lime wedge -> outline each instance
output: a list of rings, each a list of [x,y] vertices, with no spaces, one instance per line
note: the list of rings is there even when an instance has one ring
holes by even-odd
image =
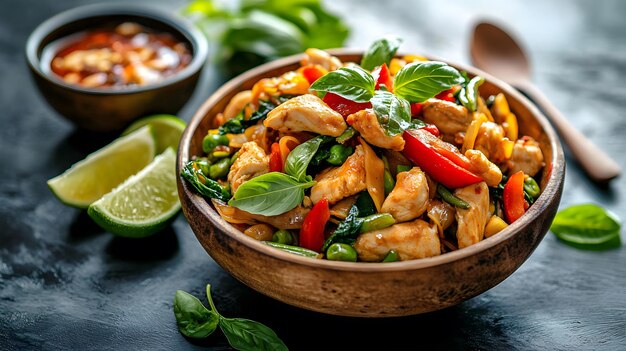
[[[138,120],[131,124],[121,135],[126,135],[146,125],[150,125],[156,141],[157,149],[157,154],[161,153],[170,146],[176,151],[182,134],[186,126],[185,121],[173,115],[161,114],[147,117]]]
[[[155,158],[151,163],[138,173],[128,179],[121,185],[92,204],[88,209],[89,216],[104,229],[117,235],[136,238],[150,235],[165,228],[181,208],[177,192],[175,164],[176,153],[169,147],[165,152]]]
[[[80,161],[60,175],[49,180],[47,184],[59,200],[68,205],[84,209],[120,184],[130,176],[140,171],[153,160],[155,152],[155,144],[150,127],[144,127],[126,136],[119,138],[105,147],[87,156],[84,160]]]

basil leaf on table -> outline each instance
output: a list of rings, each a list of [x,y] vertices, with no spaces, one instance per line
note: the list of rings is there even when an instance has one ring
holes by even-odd
[[[194,161],[189,161],[183,168],[181,171],[181,176],[201,195],[205,197],[218,199],[226,202],[232,197],[228,190],[224,189],[219,183],[209,178],[208,175],[204,175],[200,170],[194,170]],[[203,177],[204,182],[200,181],[199,176]]]
[[[219,315],[215,312],[207,309],[198,299],[190,294],[180,290],[177,290],[175,295],[173,308],[179,330],[184,335],[191,338],[203,338],[208,336],[214,332],[220,321]]]
[[[375,81],[371,74],[358,66],[352,66],[348,67],[343,67],[330,72],[316,80],[309,89],[320,92],[330,92],[355,102],[360,102],[362,103],[369,102],[374,95],[375,89]]]
[[[407,100],[411,103],[422,102],[455,85],[463,83],[465,80],[458,70],[442,62],[434,61],[426,62],[413,62],[403,67],[397,74],[394,80],[394,94]]]
[[[231,134],[240,134],[245,132],[245,129],[256,124],[267,117],[268,113],[272,111],[277,105],[270,101],[259,100],[259,107],[256,111],[252,113],[248,119],[245,119],[244,112],[243,110],[236,116],[227,121],[221,126],[219,127],[218,132],[220,135]]]
[[[285,164],[285,173],[293,177],[300,182],[306,182],[311,181],[310,176],[308,178],[306,172],[311,161],[318,151],[320,146],[321,145],[332,140],[332,138],[327,136],[318,136],[299,145],[288,154]]]
[[[402,39],[398,37],[393,36],[391,37],[386,37],[378,40],[372,43],[364,55],[361,62],[361,67],[370,71],[384,63],[389,65],[391,60],[394,56],[402,42]]]
[[[220,317],[220,328],[227,338],[231,346],[238,350],[246,350],[273,351],[288,350],[285,344],[278,337],[275,332],[268,327],[260,323],[251,320],[239,318],[228,318]]]
[[[240,185],[233,197],[228,204],[250,213],[271,216],[282,214],[294,208],[303,202],[304,195],[304,189],[311,187],[316,183],[312,181],[302,183],[290,176],[286,174],[278,172],[270,172],[254,178]]]
[[[380,124],[386,133],[391,136],[394,136],[402,132],[411,126],[411,116],[410,105],[408,101],[393,94],[387,91],[377,90],[371,101],[374,110],[378,118]]]
[[[621,228],[621,222],[614,214],[595,204],[583,204],[569,207],[558,212],[551,226],[550,230],[560,239],[568,243],[576,244],[583,249],[585,245],[598,245],[619,239]]]

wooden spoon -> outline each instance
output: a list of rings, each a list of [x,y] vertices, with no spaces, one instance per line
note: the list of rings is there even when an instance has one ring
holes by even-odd
[[[500,28],[493,24],[484,22],[478,24],[474,30],[470,46],[471,58],[475,66],[507,82],[527,94],[547,115],[582,167],[592,179],[598,182],[606,182],[618,176],[621,172],[620,166],[605,153],[596,146],[570,123],[539,89],[530,82],[530,66],[529,61],[523,50],[512,37]]]

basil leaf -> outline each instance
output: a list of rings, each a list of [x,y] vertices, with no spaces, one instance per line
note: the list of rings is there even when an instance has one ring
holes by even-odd
[[[558,212],[551,226],[550,230],[560,239],[566,242],[582,245],[598,245],[612,240],[616,237],[620,237],[621,224],[620,220],[615,215],[599,206],[592,204],[574,205]]]
[[[352,101],[364,103],[369,101],[374,94],[375,88],[375,82],[371,74],[358,66],[352,66],[348,67],[343,67],[330,72],[316,80],[309,89],[320,92],[331,92],[341,96]]]
[[[254,178],[242,184],[228,204],[250,213],[271,216],[282,214],[294,208],[303,202],[304,195],[304,189],[308,188],[314,185],[314,181],[303,183],[286,174],[278,172],[270,172]]]
[[[402,42],[401,38],[393,36],[380,39],[372,43],[364,55],[361,62],[361,67],[370,71],[384,63],[389,65],[391,60],[394,56]]]
[[[239,318],[228,318],[220,317],[220,327],[227,338],[230,345],[237,350],[279,351],[288,349],[282,340],[277,336],[275,332],[268,327],[260,323],[251,320]]]
[[[462,75],[454,68],[442,62],[432,61],[426,62],[417,62],[411,63],[403,67],[397,74],[394,81],[394,94],[407,100],[411,103],[422,102],[433,97],[439,93],[465,81]]]
[[[221,126],[219,127],[218,132],[220,135],[231,134],[239,134],[244,133],[246,128],[256,124],[260,121],[265,119],[268,113],[272,111],[277,105],[270,101],[259,100],[259,107],[256,111],[252,113],[250,117],[246,121],[243,110],[236,116],[227,121]]]
[[[181,333],[186,336],[192,338],[203,338],[208,336],[214,332],[217,327],[220,320],[219,316],[216,312],[208,310],[197,298],[181,290],[177,290],[175,295],[173,308],[178,328]]]
[[[359,216],[364,217],[376,213],[376,209],[372,199],[368,192],[366,191],[360,193],[354,205],[350,209],[346,218],[342,221],[331,235],[326,239],[322,248],[322,252],[326,251],[331,244],[336,243],[343,243],[351,245],[355,242],[359,234],[362,225],[364,221],[363,218],[359,218]]]
[[[183,168],[181,171],[181,176],[201,195],[208,198],[215,198],[227,202],[231,197],[230,192],[224,188],[217,182],[209,178],[208,175],[204,175],[200,170],[194,170],[193,166],[195,161],[189,161]],[[204,182],[200,181],[199,177],[203,178]]]
[[[374,110],[378,118],[378,122],[388,135],[393,136],[403,132],[411,126],[411,119],[410,104],[406,100],[386,91],[378,90],[375,94],[371,101]]]
[[[310,177],[307,179],[306,171],[311,161],[317,152],[320,146],[321,145],[332,140],[332,138],[327,136],[318,136],[299,145],[288,154],[285,164],[285,173],[293,177],[300,182],[305,182],[310,181]]]

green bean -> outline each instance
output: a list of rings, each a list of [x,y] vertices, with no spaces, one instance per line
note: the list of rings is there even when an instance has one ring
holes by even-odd
[[[524,191],[526,191],[532,198],[536,199],[540,194],[541,190],[539,186],[535,180],[531,177],[528,177],[524,182]]]
[[[462,209],[468,209],[471,207],[470,204],[463,200],[455,196],[446,188],[443,185],[439,184],[437,186],[437,192],[445,202],[449,203],[449,204]]]
[[[349,146],[345,146],[339,144],[333,145],[330,149],[330,155],[327,159],[327,162],[332,165],[339,166],[343,164],[349,156],[353,153],[354,149]]]
[[[330,246],[326,252],[326,256],[328,260],[338,261],[357,262],[357,253],[355,249],[351,246],[347,244],[341,243],[335,243]]]
[[[239,151],[238,151],[234,153],[231,158],[231,165],[234,164],[234,163],[238,157],[239,155]]]
[[[394,189],[395,185],[395,181],[389,170],[385,169],[384,174],[384,190],[386,195],[388,195]]]
[[[314,258],[318,256],[317,252],[300,247],[278,243],[276,242],[264,241],[263,243],[267,245],[281,250],[289,253],[301,256]]]
[[[399,261],[399,258],[397,252],[394,250],[390,250],[383,260],[382,262],[394,262]]]
[[[391,214],[387,213],[376,213],[378,214],[373,214],[369,216],[362,218],[363,221],[359,229],[360,233],[363,233],[371,231],[383,229],[395,224],[395,220]]]
[[[284,244],[289,245],[293,244],[293,238],[292,234],[288,231],[283,229],[280,229],[273,234],[272,241],[280,244]]]
[[[411,166],[403,165],[398,165],[397,168],[397,173],[406,172],[404,171],[409,171],[413,168]]]
[[[335,139],[338,143],[343,144],[350,139],[356,135],[356,131],[354,128],[350,127],[348,127],[340,136]]]
[[[209,153],[217,146],[220,145],[227,145],[229,144],[229,140],[227,136],[223,135],[213,134],[209,134],[204,137],[202,145],[203,145],[203,151],[208,154]]]
[[[225,158],[223,159],[222,159],[216,163],[210,166],[209,171],[209,177],[213,179],[217,179],[226,177],[229,171],[230,167],[230,159],[226,158]]]
[[[476,111],[478,103],[478,87],[484,83],[485,79],[480,76],[476,76],[471,79],[465,87],[463,87],[458,97],[463,106],[464,106],[471,112]]]

